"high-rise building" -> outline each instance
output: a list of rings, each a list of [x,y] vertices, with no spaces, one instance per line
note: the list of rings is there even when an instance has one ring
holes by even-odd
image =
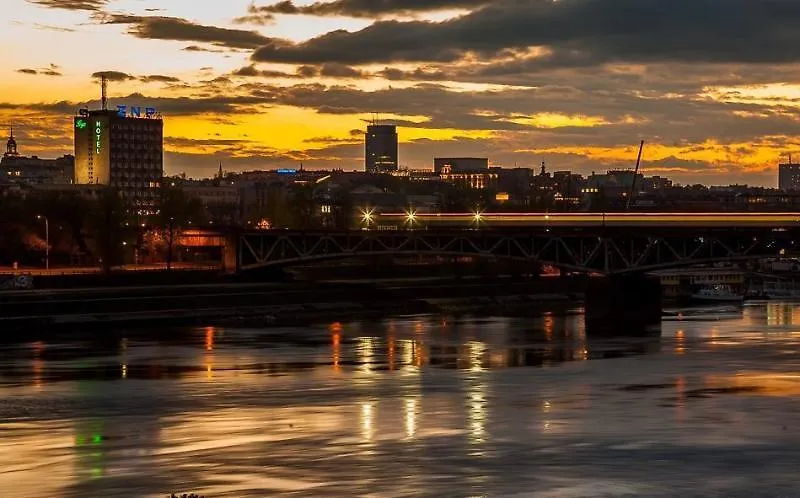
[[[795,191],[800,190],[800,164],[794,164],[790,163],[788,164],[783,164],[779,165],[779,176],[778,185],[780,190],[787,191]]]
[[[365,152],[366,172],[371,173],[393,172],[398,170],[399,155],[398,136],[396,125],[375,125],[368,126],[365,143]]]
[[[154,109],[147,109],[143,114],[139,108],[132,108],[129,113],[126,107],[120,105],[117,110],[81,110],[74,120],[75,146],[75,183],[106,185],[117,188],[122,197],[131,207],[140,211],[151,211],[158,196],[158,189],[163,176],[163,121]]]

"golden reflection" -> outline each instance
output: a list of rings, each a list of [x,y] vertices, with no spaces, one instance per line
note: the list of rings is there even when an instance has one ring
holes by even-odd
[[[215,336],[217,330],[213,327],[205,327],[205,349],[206,353],[205,357],[206,375],[206,380],[212,380],[214,376],[213,370],[214,360]]]
[[[399,343],[402,353],[402,362],[404,366],[411,366],[415,365],[415,345],[414,341],[408,340],[404,340]]]
[[[213,327],[207,327],[205,330],[205,347],[206,351],[211,351],[214,349],[215,337],[216,329]]]
[[[409,439],[414,439],[417,431],[418,403],[418,399],[414,397],[409,397],[405,399],[404,408],[404,422],[406,438]]]
[[[705,380],[706,388],[734,390],[736,394],[793,398],[800,396],[800,374],[767,372],[743,372],[735,375],[723,376],[708,376]]]
[[[123,379],[127,379],[128,371],[128,366],[127,364],[123,364],[121,367],[121,378]]]
[[[681,355],[685,354],[686,350],[685,349],[685,331],[681,329],[676,332],[676,336],[675,351],[676,354]]]
[[[467,395],[468,405],[468,412],[470,435],[470,443],[475,444],[479,444],[485,442],[485,426],[487,418],[486,386],[483,382],[473,379],[470,383]]]
[[[394,338],[390,337],[388,341],[388,350],[387,354],[388,360],[388,367],[390,371],[395,370],[396,360],[396,346]]]
[[[341,367],[340,363],[341,359],[341,336],[339,332],[334,332],[332,335],[332,364],[334,371],[338,373],[341,371]]]
[[[421,334],[425,332],[425,326],[424,322],[420,321],[416,321],[414,324],[414,330],[415,334]]]
[[[552,312],[547,312],[544,316],[544,330],[546,339],[550,342],[553,338],[554,326],[555,321]]]
[[[358,350],[360,357],[360,364],[361,362],[360,370],[362,373],[369,374],[373,374],[373,365],[375,354],[374,352],[376,339],[369,337],[363,337],[358,340],[359,343]]]
[[[423,366],[425,356],[423,343],[414,341],[412,341],[413,362],[412,364],[418,368]]]
[[[474,372],[481,372],[485,370],[483,360],[488,348],[484,343],[478,342],[471,342],[468,344],[469,352],[469,360],[470,370]]]
[[[715,346],[720,345],[719,336],[720,336],[719,329],[716,327],[712,327],[710,333],[710,344],[711,346]]]
[[[366,442],[372,441],[374,434],[374,404],[369,402],[361,404],[361,419],[362,439]]]
[[[336,334],[341,334],[343,331],[343,325],[339,322],[334,322],[330,324],[329,329],[330,332]]]

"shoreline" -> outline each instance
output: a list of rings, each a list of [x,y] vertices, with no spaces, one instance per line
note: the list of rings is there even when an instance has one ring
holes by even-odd
[[[266,327],[420,314],[506,314],[533,315],[556,308],[573,309],[580,306],[582,291],[576,282],[530,281],[444,281],[422,283],[405,282],[406,285],[336,284],[311,284],[307,283],[186,287],[178,288],[137,288],[100,291],[95,289],[72,293],[61,291],[6,294],[0,295],[0,330],[16,335],[27,332],[32,334],[74,330],[145,327],[159,325]]]

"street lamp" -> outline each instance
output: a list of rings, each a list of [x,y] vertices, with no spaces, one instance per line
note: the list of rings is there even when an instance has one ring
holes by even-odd
[[[415,211],[411,210],[406,213],[407,222],[413,229],[413,226],[417,219],[417,214]]]
[[[361,213],[362,222],[366,225],[366,228],[369,229],[371,224],[374,220],[374,210],[370,209],[363,209]]]
[[[483,220],[483,214],[480,210],[476,210],[473,214],[473,218],[474,222],[477,226],[481,226],[480,225]]]
[[[49,230],[49,220],[46,216],[38,215],[37,220],[45,220],[46,242],[46,269],[50,269],[49,260],[50,253]]]

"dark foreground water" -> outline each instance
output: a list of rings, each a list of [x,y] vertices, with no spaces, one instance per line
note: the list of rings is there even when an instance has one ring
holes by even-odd
[[[664,322],[660,338],[586,340],[581,315],[527,319],[444,319],[440,317],[414,317],[377,322],[266,330],[220,329],[113,331],[97,336],[0,345],[0,497],[163,497],[170,493],[198,492],[208,497],[335,496],[395,497],[658,496],[791,496],[800,495],[800,307],[786,304],[764,304],[737,309],[688,312]]]

